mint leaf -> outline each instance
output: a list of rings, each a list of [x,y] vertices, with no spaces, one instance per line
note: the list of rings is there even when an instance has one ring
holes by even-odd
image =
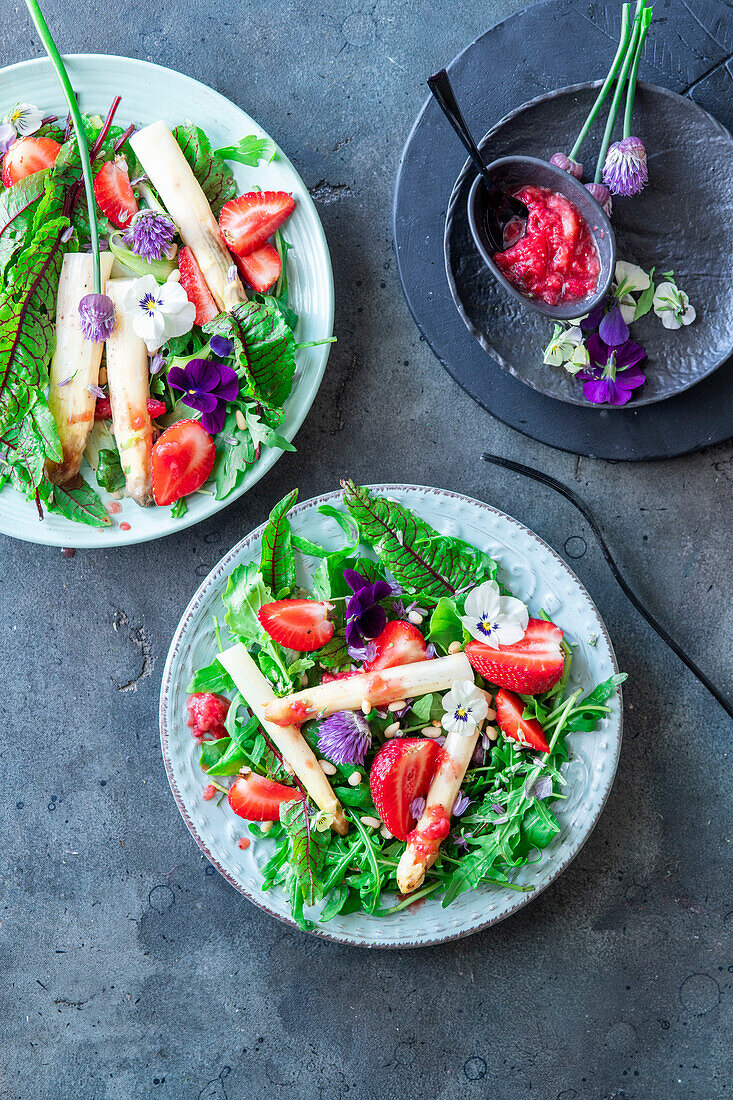
[[[259,161],[264,160],[269,164],[275,159],[277,151],[275,143],[268,137],[261,138],[249,134],[234,145],[220,148],[215,151],[215,155],[228,160],[233,160],[252,167],[258,167]]]
[[[204,131],[191,122],[187,120],[172,131],[176,140],[209,202],[215,217],[219,216],[222,206],[237,195],[237,187],[232,171],[221,157],[212,151],[209,140]]]
[[[278,599],[284,591],[290,592],[295,586],[295,559],[292,546],[291,529],[287,517],[289,511],[297,500],[298,490],[294,489],[272,509],[262,537],[262,551],[260,571],[271,592]]]

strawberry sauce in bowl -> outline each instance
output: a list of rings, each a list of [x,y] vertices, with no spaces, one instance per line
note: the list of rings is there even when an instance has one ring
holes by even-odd
[[[468,196],[468,217],[473,239],[485,263],[511,296],[536,311],[558,320],[572,320],[588,312],[604,299],[612,281],[615,264],[615,237],[610,223],[600,206],[584,186],[572,176],[548,162],[528,156],[510,156],[492,162],[487,169],[495,184],[522,201],[529,210],[524,236],[502,252],[495,252],[486,229],[486,186],[479,175],[474,181]]]

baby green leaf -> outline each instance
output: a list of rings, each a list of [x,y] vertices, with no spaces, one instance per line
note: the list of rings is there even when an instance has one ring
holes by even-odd
[[[214,154],[227,160],[233,160],[252,167],[257,167],[260,161],[264,160],[269,164],[275,159],[277,151],[275,143],[268,137],[261,138],[254,135],[248,135],[239,140],[235,145],[218,148]]]
[[[285,590],[292,590],[295,585],[295,559],[292,546],[291,530],[287,515],[297,500],[298,490],[294,489],[272,509],[262,537],[262,551],[260,571],[271,592],[277,597]]]

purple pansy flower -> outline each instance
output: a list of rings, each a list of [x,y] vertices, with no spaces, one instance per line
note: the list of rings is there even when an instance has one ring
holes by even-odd
[[[110,298],[103,294],[89,293],[80,300],[78,308],[80,328],[85,339],[91,342],[100,342],[106,340],[114,331],[116,324],[116,317],[114,305]]]
[[[236,399],[239,391],[239,380],[235,371],[227,365],[210,360],[193,359],[184,368],[173,367],[169,369],[167,377],[170,387],[183,392],[182,402],[202,413],[201,422],[205,430],[211,435],[217,434],[223,427],[226,416],[226,404]]]
[[[603,180],[612,194],[629,197],[640,193],[648,182],[647,155],[644,145],[638,137],[629,136],[611,145],[608,149],[603,170]]]
[[[605,299],[595,307],[587,316],[580,320],[580,328],[584,331],[596,330],[600,324],[604,317],[607,303],[607,299]]]
[[[133,253],[142,257],[149,261],[158,261],[170,250],[176,231],[175,225],[170,217],[153,209],[144,209],[137,212],[123,234],[123,240]]]
[[[580,372],[577,377],[584,382],[583,391],[585,398],[594,403],[607,403],[613,405],[622,405],[629,401],[633,390],[645,383],[645,375],[637,364],[647,356],[642,346],[631,340],[617,347],[609,347],[598,334],[593,334],[586,342],[592,367],[588,370]]]
[[[550,159],[550,163],[560,168],[568,173],[576,179],[581,180],[583,175],[583,165],[563,153],[555,153]]]
[[[385,581],[379,579],[372,583],[354,570],[344,569],[344,578],[353,593],[346,606],[346,636],[348,645],[354,647],[363,646],[366,641],[377,637],[386,626],[387,618],[384,608],[380,606],[380,602],[392,593],[391,586]]]
[[[616,347],[625,343],[629,338],[629,329],[623,317],[619,306],[616,306],[604,315],[599,324],[598,334],[604,343],[612,347]]]
[[[212,335],[209,341],[209,345],[213,353],[221,359],[228,359],[232,354],[234,346],[233,341],[225,337],[217,335]]]
[[[363,764],[367,751],[371,745],[371,731],[368,723],[360,712],[340,711],[331,715],[320,723],[318,734],[318,749],[323,756],[338,765]]]

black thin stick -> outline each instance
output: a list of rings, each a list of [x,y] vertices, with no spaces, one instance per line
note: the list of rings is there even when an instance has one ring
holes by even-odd
[[[596,537],[611,571],[617,582],[634,607],[693,674],[694,674],[731,718],[733,718],[733,707],[699,667],[687,655],[645,606],[630,586],[619,569],[607,545],[601,530],[589,510],[569,488],[551,476],[500,456],[484,453],[482,459],[493,464],[527,476],[553,489],[567,499],[583,516]]]

